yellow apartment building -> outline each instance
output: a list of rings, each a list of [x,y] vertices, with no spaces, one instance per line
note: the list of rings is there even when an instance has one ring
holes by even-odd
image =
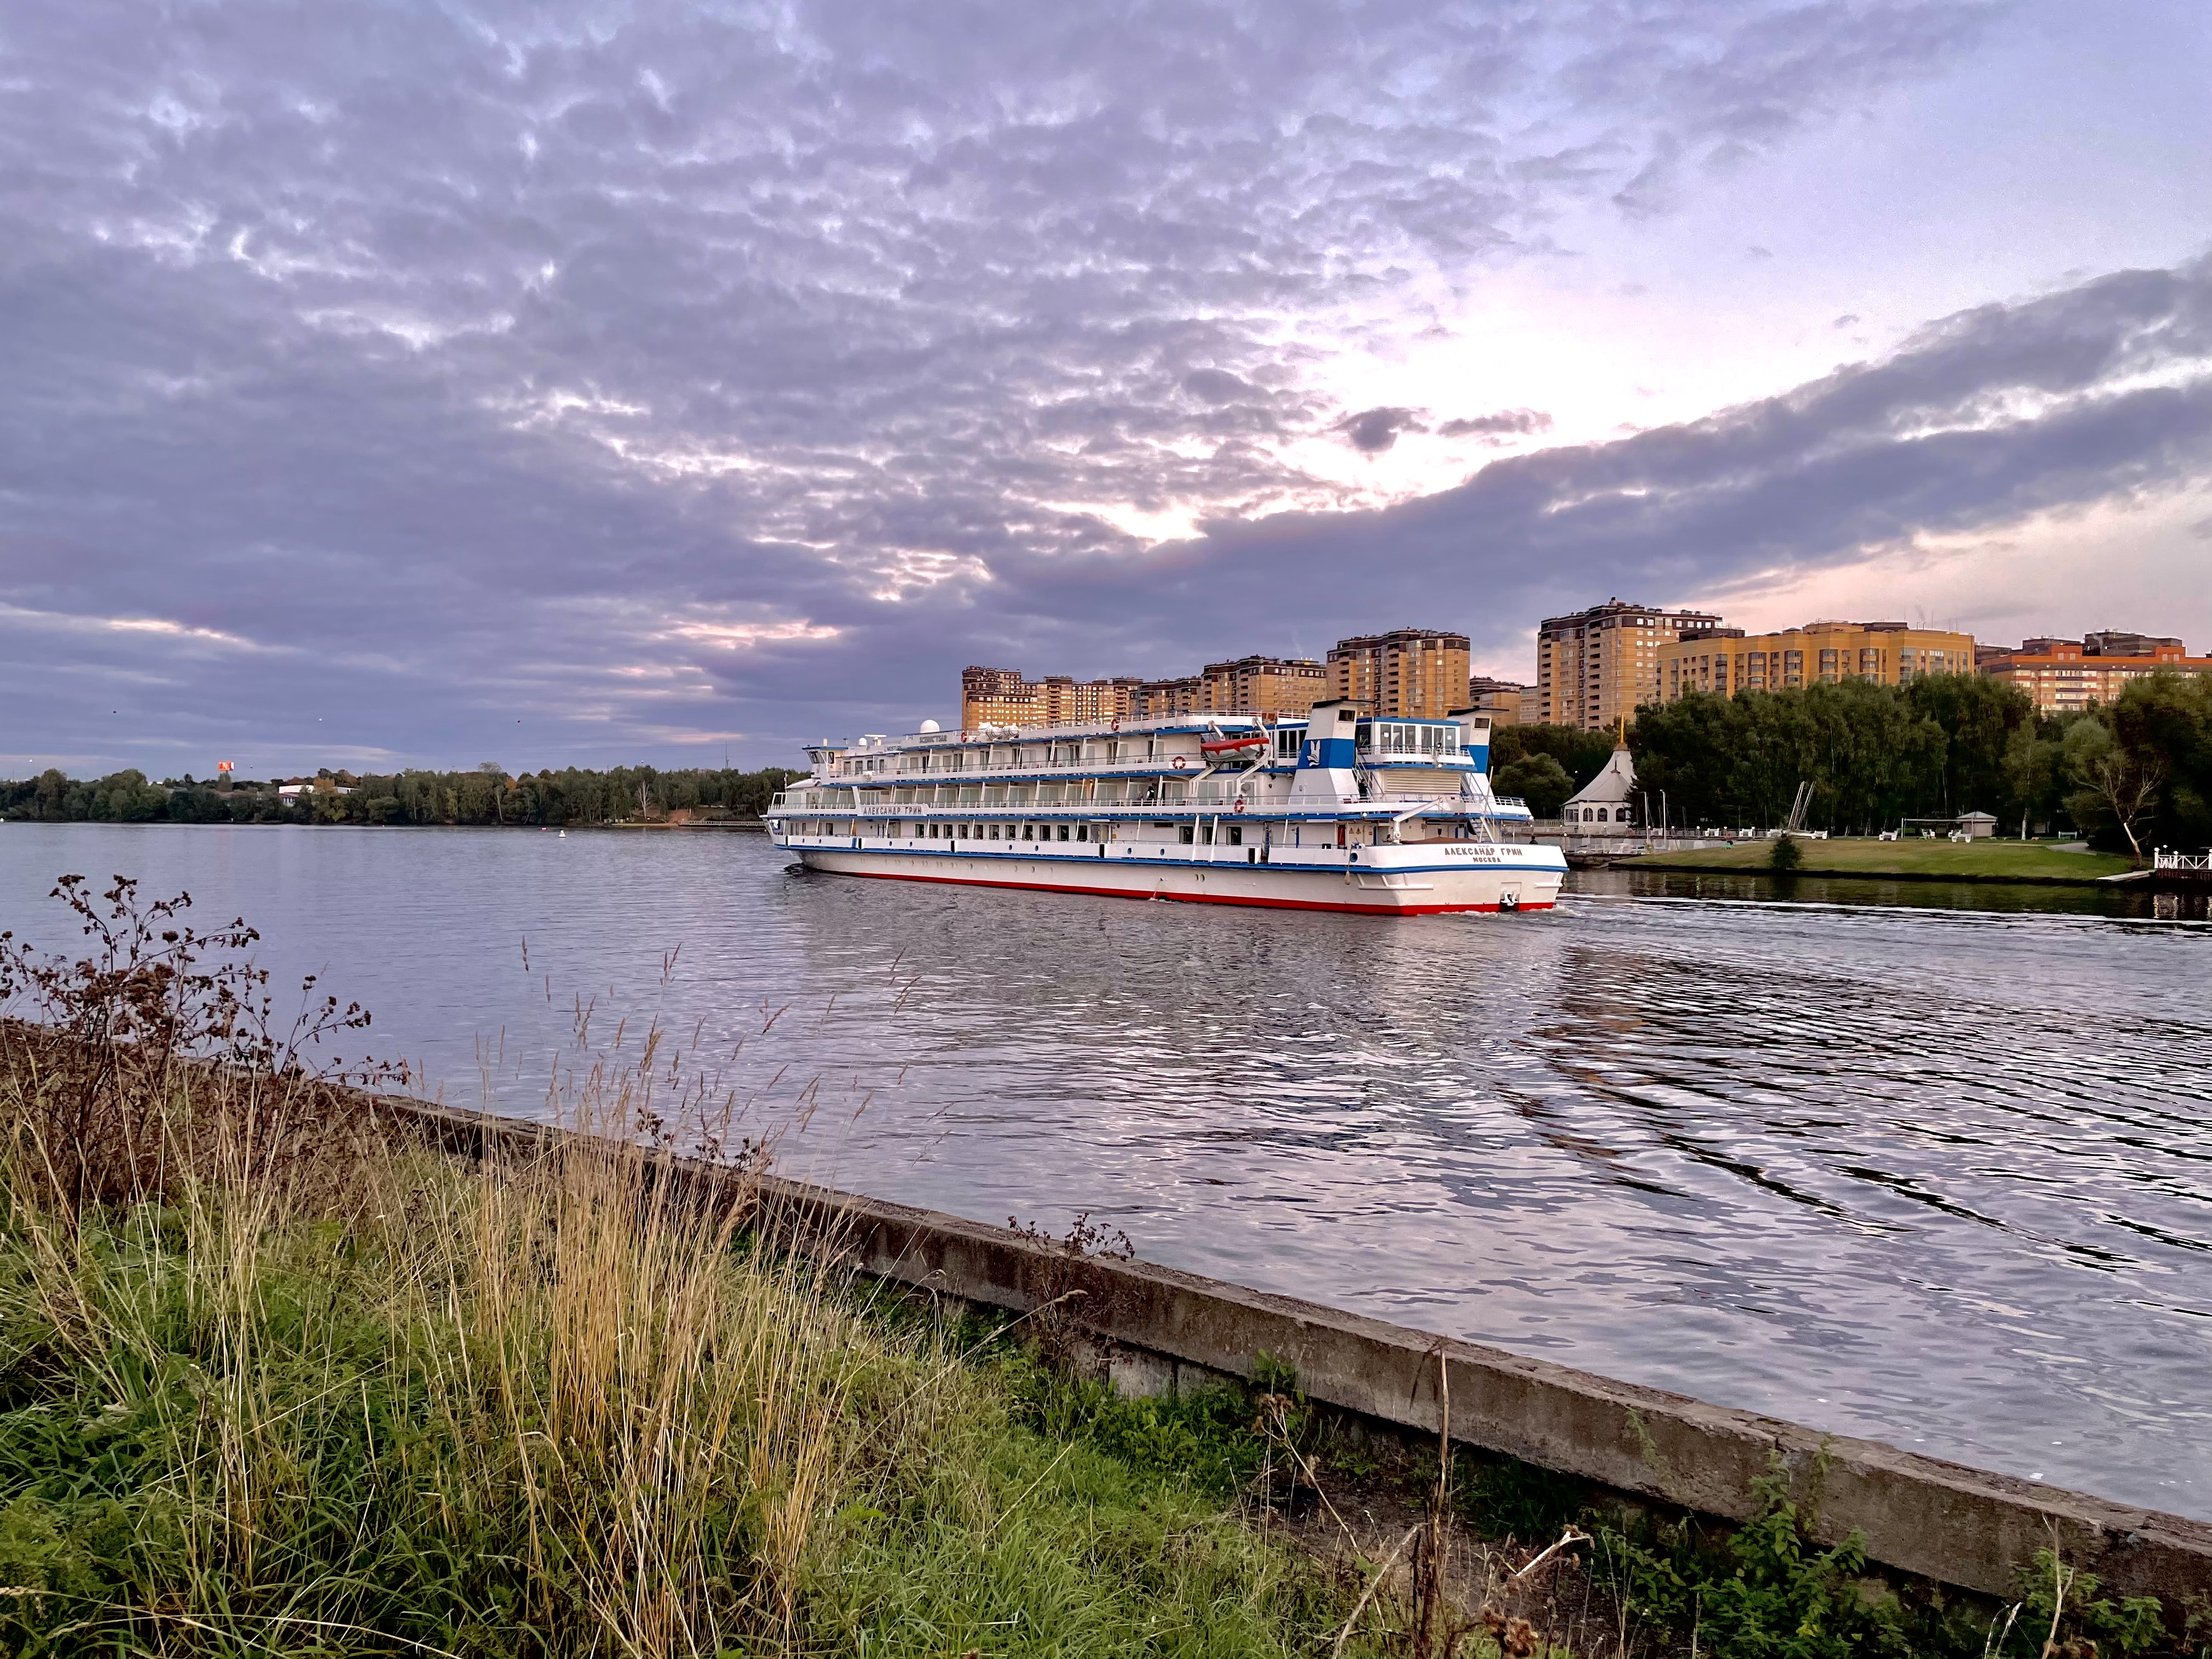
[[[1048,676],[1032,682],[1018,671],[972,666],[962,673],[962,729],[974,730],[984,725],[1045,726],[1103,723],[1115,719],[1189,714],[1249,714],[1302,715],[1331,694],[1332,673],[1323,664],[1310,659],[1285,659],[1255,654],[1208,665],[1200,675],[1148,681],[1129,676],[1082,683],[1066,676]]]
[[[1465,635],[1403,628],[1387,634],[1343,639],[1328,653],[1327,667],[1332,681],[1331,696],[1360,702],[1380,717],[1438,718],[1464,709],[1470,681],[1470,642]]]
[[[1133,676],[1080,683],[1067,676],[1049,676],[1032,683],[1017,671],[970,665],[963,671],[961,727],[970,731],[985,725],[1044,726],[1098,723],[1133,714],[1136,692],[1143,682]]]
[[[1136,690],[1133,711],[1141,717],[1194,714],[1249,714],[1269,715],[1302,715],[1329,695],[1330,676],[1322,664],[1310,659],[1275,658],[1256,654],[1233,660],[1208,664],[1199,675],[1144,682]]]
[[[1209,712],[1302,716],[1331,695],[1332,678],[1323,663],[1303,659],[1284,659],[1257,654],[1206,665],[1201,676]]]
[[[1133,713],[1140,719],[1205,714],[1208,712],[1208,686],[1202,674],[1143,682],[1135,693]]]
[[[1723,629],[1719,616],[1683,610],[1672,612],[1613,599],[1581,612],[1544,619],[1539,628],[1537,682],[1532,695],[1522,699],[1522,719],[1595,730],[1607,729],[1633,716],[1636,708],[1662,696],[1659,650],[1670,644],[1711,638]]]
[[[1534,720],[1534,700],[1531,687],[1486,676],[1474,676],[1470,678],[1467,707],[1491,715],[1492,729],[1521,724],[1524,719]]]
[[[1856,679],[1899,686],[1924,675],[1973,672],[1976,646],[1971,635],[1946,630],[1914,629],[1904,623],[1820,621],[1778,632],[1748,636],[1734,629],[1670,641],[1657,649],[1659,700],[1671,703],[1693,690],[1731,696],[1744,690],[1778,690]]]

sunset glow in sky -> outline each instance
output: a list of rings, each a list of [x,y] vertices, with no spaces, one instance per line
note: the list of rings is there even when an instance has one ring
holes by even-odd
[[[1179,673],[1249,650],[1318,654],[1340,635],[1419,622],[1465,630],[1485,671],[1529,678],[1537,618],[1611,597],[1711,608],[1755,629],[1837,615],[1942,623],[1995,640],[2116,626],[2212,642],[2212,20],[2194,0],[2124,3],[1164,4],[631,4],[25,1],[0,13],[0,771],[275,772],[332,766],[787,763],[798,742],[951,717],[965,662],[1087,675]]]

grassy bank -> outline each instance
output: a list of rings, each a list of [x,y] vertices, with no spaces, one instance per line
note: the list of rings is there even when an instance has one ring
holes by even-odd
[[[1243,1524],[1204,1470],[1142,1466],[1047,1419],[1054,1393],[1018,1350],[965,1352],[955,1332],[871,1304],[859,1288],[775,1248],[773,1222],[737,1203],[707,1211],[667,1204],[649,1152],[572,1145],[524,1166],[472,1170],[380,1139],[278,1089],[180,1076],[165,1103],[166,1192],[76,1210],[62,1201],[46,1130],[69,1112],[20,1064],[5,1073],[9,1143],[0,1249],[0,1636],[11,1651],[561,1654],[1100,1652],[1205,1655],[1310,1652],[1343,1623],[1352,1593],[1281,1540]]]
[[[1861,838],[1800,839],[1796,842],[1801,856],[1797,874],[1978,882],[2081,884],[2131,868],[2127,858],[2105,854],[2058,851],[2047,843],[1987,841],[1957,844],[1946,840],[1881,841]],[[1723,848],[1620,860],[1617,868],[1765,872],[1770,867],[1772,842],[1750,841]]]

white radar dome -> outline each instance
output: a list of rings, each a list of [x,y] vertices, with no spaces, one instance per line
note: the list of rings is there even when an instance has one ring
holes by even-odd
[[[920,731],[926,733],[938,732],[941,729],[939,722],[933,719],[925,720],[921,724]]]

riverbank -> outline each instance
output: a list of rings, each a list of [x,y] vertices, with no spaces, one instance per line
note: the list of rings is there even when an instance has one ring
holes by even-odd
[[[568,1142],[520,1162],[454,1164],[349,1094],[268,1074],[141,1071],[114,1093],[46,1033],[0,1031],[0,1318],[9,1358],[0,1424],[0,1633],[11,1650],[426,1652],[468,1655],[1082,1652],[1293,1653],[1324,1648],[1356,1611],[1358,1570],[1323,1571],[1291,1534],[1249,1520],[1235,1498],[1269,1455],[1242,1391],[1139,1413],[1066,1381],[997,1322],[943,1320],[790,1251],[749,1182],[705,1204],[669,1203],[664,1163],[631,1141]],[[1387,1652],[1396,1596],[1373,1598],[1346,1650]],[[595,1104],[617,1113],[635,1079],[611,1079]]]
[[[1641,856],[1616,860],[1616,869],[1868,877],[1886,879],[2031,884],[2085,885],[2132,868],[2129,859],[2113,854],[2062,850],[2051,843],[1984,841],[1960,843],[1942,840],[1884,842],[1876,838],[1831,838],[1824,840],[1797,838],[1800,863],[1792,872],[1771,872],[1772,841],[1748,841],[1722,848]]]

